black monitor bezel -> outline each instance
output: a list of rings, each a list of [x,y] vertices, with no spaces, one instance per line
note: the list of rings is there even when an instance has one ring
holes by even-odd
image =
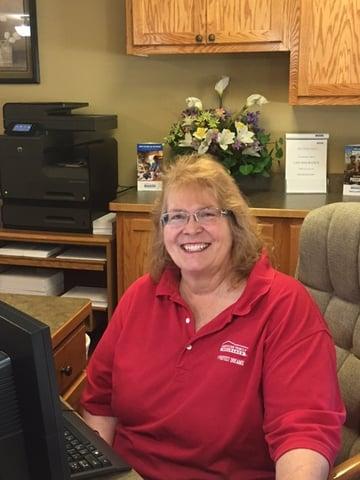
[[[50,332],[49,326],[1,301],[0,302],[0,350],[4,351],[11,359],[14,378],[24,435],[29,470],[31,479],[64,480],[70,479],[70,475],[66,461],[63,436],[63,423],[60,402],[56,380]]]

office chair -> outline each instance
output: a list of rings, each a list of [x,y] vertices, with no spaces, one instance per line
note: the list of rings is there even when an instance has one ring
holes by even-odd
[[[360,202],[343,202],[326,205],[311,211],[305,218],[300,235],[299,257],[296,276],[308,289],[324,315],[336,345],[337,369],[340,386],[347,413],[347,417],[342,434],[342,447],[328,479],[354,480],[360,478]]]

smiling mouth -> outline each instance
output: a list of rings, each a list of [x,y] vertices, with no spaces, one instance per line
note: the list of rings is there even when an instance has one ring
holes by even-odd
[[[188,243],[186,244],[182,244],[181,247],[184,251],[188,253],[201,252],[208,248],[210,245],[210,243]]]

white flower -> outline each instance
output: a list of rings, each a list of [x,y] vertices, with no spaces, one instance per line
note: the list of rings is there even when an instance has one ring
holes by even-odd
[[[218,94],[221,98],[222,96],[224,91],[227,87],[229,83],[230,79],[228,76],[224,76],[217,82],[215,86],[215,90]]]
[[[201,154],[205,154],[208,151],[210,143],[205,139],[206,140],[203,140],[199,146],[198,150],[198,154],[203,155]]]
[[[183,140],[180,140],[178,145],[181,147],[191,147],[192,145],[192,140],[193,142],[192,136],[190,132],[186,132]]]
[[[183,126],[190,126],[192,125],[194,121],[194,117],[190,115],[186,115],[183,120],[182,123]]]
[[[198,151],[199,154],[203,154],[207,152],[212,141],[214,136],[217,140],[217,135],[218,131],[215,129],[209,129],[207,132],[205,137],[199,146]]]
[[[237,131],[237,139],[242,143],[247,144],[251,144],[254,142],[254,138],[255,133],[251,131],[249,131],[248,126],[242,122],[238,121],[234,123]]]
[[[222,150],[226,150],[228,149],[228,145],[234,143],[235,133],[227,129],[223,129],[219,134],[218,137],[218,141],[219,145]]]
[[[246,106],[249,107],[256,105],[257,105],[261,106],[267,103],[269,103],[267,99],[263,96],[259,94],[253,94],[249,96],[246,101]]]
[[[203,109],[201,100],[195,97],[188,97],[186,100],[187,107],[190,108],[196,108],[200,110],[202,110]]]
[[[242,152],[243,155],[248,155],[256,157],[260,157],[260,153],[258,151],[254,146],[249,146],[251,147],[246,147]]]

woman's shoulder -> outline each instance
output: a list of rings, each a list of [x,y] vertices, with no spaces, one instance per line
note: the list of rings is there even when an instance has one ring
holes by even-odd
[[[151,274],[147,273],[138,278],[128,287],[124,293],[122,298],[129,296],[132,297],[140,294],[141,296],[144,292],[155,291],[157,285],[150,275]]]

